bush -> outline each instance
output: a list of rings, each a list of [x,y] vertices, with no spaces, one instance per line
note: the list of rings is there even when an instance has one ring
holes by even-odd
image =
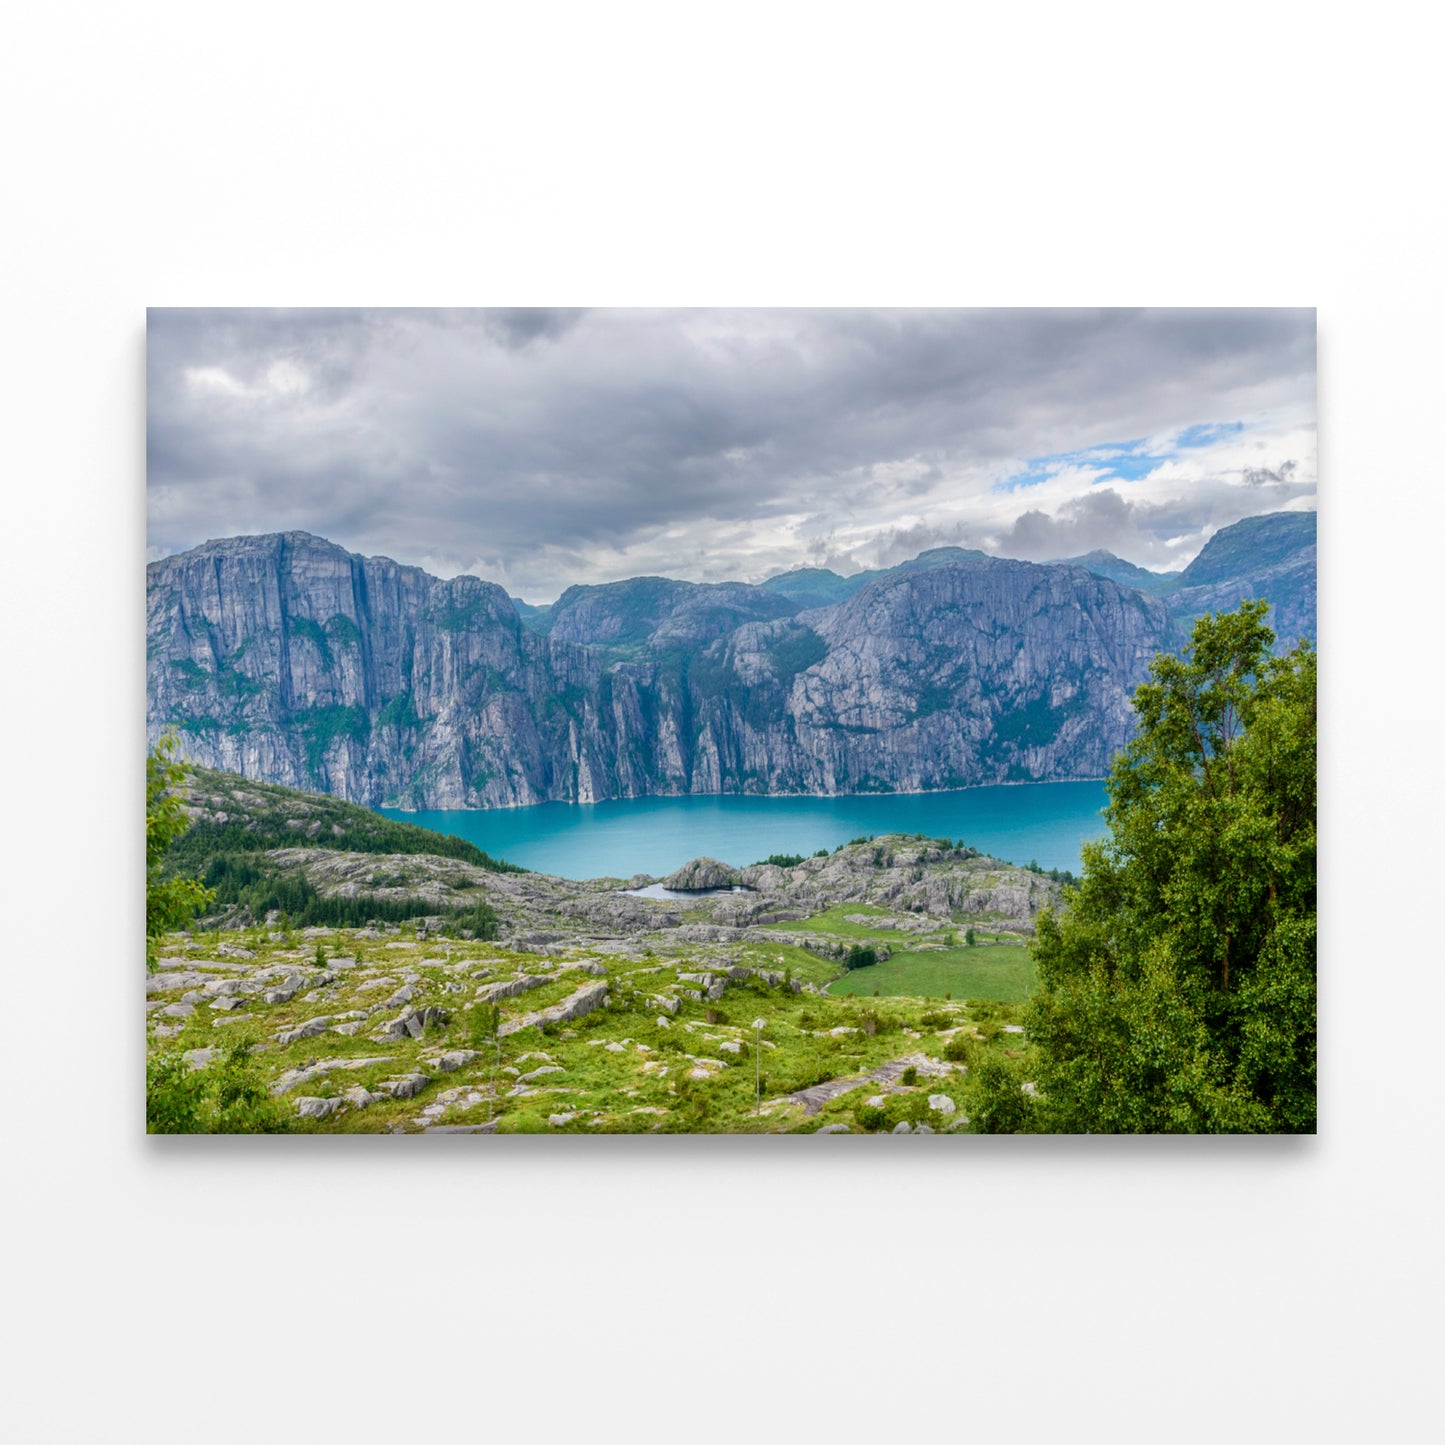
[[[918,1072],[916,1066],[908,1066],[903,1072],[900,1079],[901,1083],[906,1086],[912,1086],[917,1084],[918,1078]]]
[[[968,1063],[971,1057],[973,1041],[963,1034],[959,1033],[949,1038],[944,1045],[943,1056],[947,1061]]]
[[[843,960],[845,969],[851,970],[874,965],[878,962],[876,950],[871,946],[854,945],[850,946]]]
[[[146,1108],[147,1133],[288,1133],[293,1127],[293,1117],[281,1102],[271,1097],[250,1058],[253,1043],[240,1037],[229,1041],[208,1067],[192,1071],[182,1051],[175,1049],[158,1051],[147,1057]]]
[[[1001,1134],[1029,1132],[1033,1119],[1033,1101],[1022,1090],[1022,1080],[1016,1068],[997,1058],[986,1058],[969,1074],[972,1087],[968,1110],[975,1132]]]
[[[860,1105],[854,1109],[854,1117],[859,1126],[864,1130],[873,1131],[886,1127],[887,1121],[887,1113],[885,1108],[880,1106]]]

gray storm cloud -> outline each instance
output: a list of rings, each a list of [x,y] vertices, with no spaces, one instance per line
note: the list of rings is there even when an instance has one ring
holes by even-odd
[[[1179,539],[1279,505],[1306,505],[1313,494],[1313,465],[1267,447],[1174,482],[1115,481],[1082,498],[1049,486],[1000,498],[998,480],[1032,459],[1246,417],[1268,430],[1282,416],[1313,437],[1314,313],[1294,310],[506,311],[370,311],[152,310],[148,323],[148,547],[159,556],[220,535],[299,528],[447,573],[474,569],[535,600],[569,585],[653,571],[704,580],[760,577],[829,556],[844,566],[878,565],[910,547],[964,542],[1019,556],[1063,555],[1101,545],[1148,566],[1180,558]]]

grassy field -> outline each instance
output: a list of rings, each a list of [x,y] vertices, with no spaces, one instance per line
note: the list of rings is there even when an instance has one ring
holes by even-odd
[[[217,1092],[223,1061],[195,1057],[245,1039],[254,1051],[243,1069],[256,1084],[271,1127],[306,1133],[409,1132],[434,1126],[493,1126],[499,1133],[804,1132],[831,1125],[883,1133],[901,1121],[966,1128],[970,1079],[960,1063],[1022,1046],[1020,1036],[1000,1031],[999,1019],[1016,1015],[1006,1003],[927,1003],[914,983],[908,998],[830,997],[752,978],[730,982],[722,999],[661,1011],[658,995],[676,995],[679,972],[719,966],[705,945],[606,961],[606,1005],[565,1025],[528,1026],[493,1043],[484,1038],[486,1013],[467,1008],[477,988],[504,976],[556,971],[560,962],[478,941],[426,940],[398,927],[380,937],[372,930],[313,930],[310,935],[255,929],[169,939],[163,970],[150,977],[151,1061],[171,1062],[170,1082],[158,1074],[147,1102],[190,1089]],[[557,1001],[602,976],[572,970],[500,1003],[504,1022]],[[404,978],[416,1008],[437,1004],[447,1013],[417,1036],[377,1037],[403,1000],[385,1001]],[[259,971],[300,978],[271,1003],[259,992],[214,993],[185,972],[192,957],[211,980],[227,986]],[[869,1070],[910,1055],[952,1061],[947,1068],[887,1084],[863,1078]],[[839,1078],[858,1081],[812,1115],[784,1095]],[[780,944],[747,964],[821,971],[835,965]],[[301,1114],[299,1108],[333,1100],[344,1106],[324,1118]],[[412,1097],[390,1094],[391,1083],[410,1075],[417,1086]],[[928,1104],[944,1094],[958,1106],[953,1116]],[[975,948],[972,955],[1006,952],[1016,964],[1025,950]],[[285,1035],[310,1021],[320,1029],[283,1042]],[[311,1071],[281,1093],[282,1074]],[[442,1054],[469,1049],[444,1067]],[[881,966],[861,971],[871,984]]]
[[[1031,952],[1024,946],[983,944],[972,947],[897,953],[882,963],[852,971],[829,986],[831,996],[902,997],[977,999],[1011,1003],[1024,1002],[1034,985],[1035,977]]]

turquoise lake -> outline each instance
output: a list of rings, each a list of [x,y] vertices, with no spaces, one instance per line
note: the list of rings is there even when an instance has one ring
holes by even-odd
[[[902,832],[961,840],[982,852],[1011,862],[1080,871],[1080,844],[1104,834],[1105,787],[1101,781],[983,787],[925,794],[822,797],[705,796],[613,801],[580,805],[549,803],[518,809],[434,811],[380,810],[390,817],[467,839],[490,854],[533,870],[571,878],[667,874],[693,857],[708,855],[741,868],[773,854],[810,854],[862,835]]]

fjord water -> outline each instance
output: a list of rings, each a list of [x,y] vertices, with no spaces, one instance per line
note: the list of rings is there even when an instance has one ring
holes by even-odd
[[[1080,871],[1080,844],[1105,832],[1101,811],[1107,801],[1103,782],[1064,782],[983,787],[934,793],[819,797],[690,796],[611,801],[594,804],[549,803],[518,809],[425,811],[380,810],[387,816],[467,839],[488,853],[532,870],[578,879],[607,876],[625,878],[641,873],[663,876],[694,857],[709,855],[740,868],[774,854],[810,854],[862,835],[904,832],[958,840],[1005,861]]]

